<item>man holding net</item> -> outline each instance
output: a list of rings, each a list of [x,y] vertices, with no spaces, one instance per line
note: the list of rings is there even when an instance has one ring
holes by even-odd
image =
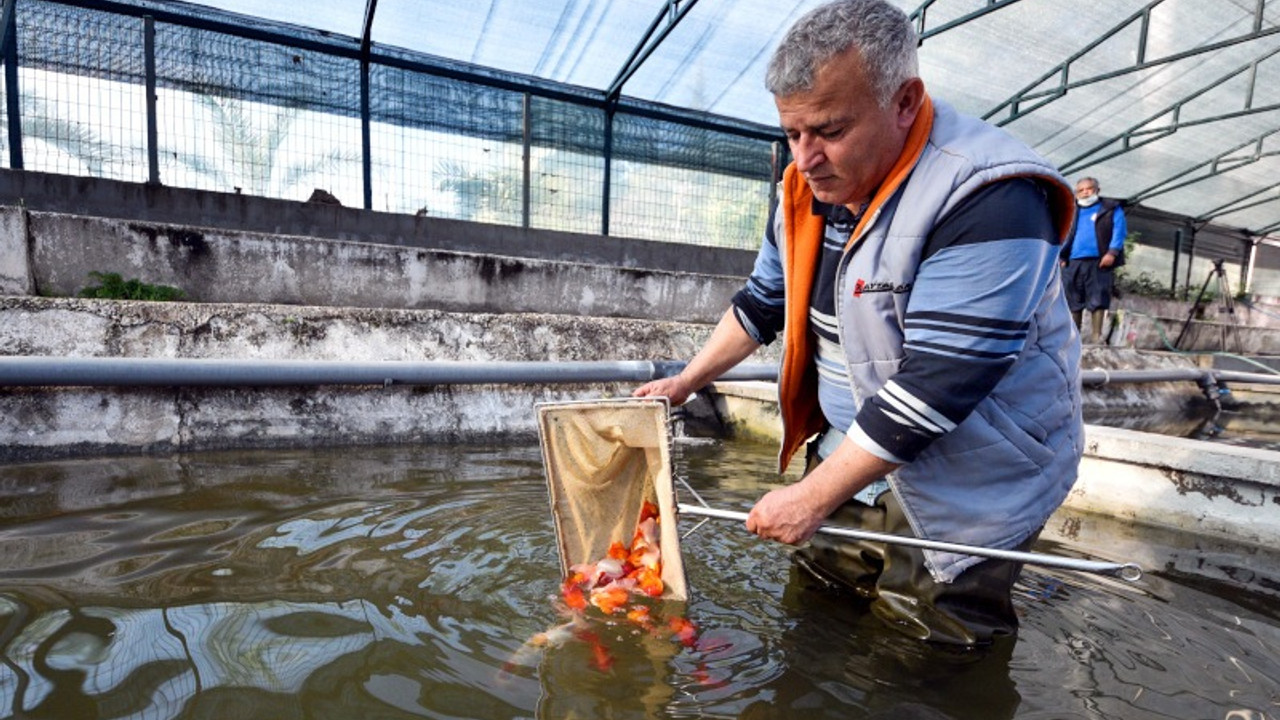
[[[802,569],[821,583],[869,598],[875,614],[920,639],[963,645],[982,644],[1017,631],[1010,595],[1020,564],[951,553],[814,536],[822,522],[934,540],[1020,550],[1028,548],[1073,484],[1083,443],[1078,371],[1079,345],[1061,289],[1057,253],[1075,218],[1072,190],[1051,165],[1008,135],[929,97],[917,72],[915,32],[905,14],[883,0],[840,0],[811,11],[791,28],[770,61],[767,78],[792,155],[754,270],[702,350],[678,376],[643,385],[636,396],[667,396],[676,404],[781,334],[784,340],[778,390],[784,426],[781,469],[808,439],[808,465],[801,481],[765,494],[748,515],[747,528],[763,537],[803,546],[794,556]]]

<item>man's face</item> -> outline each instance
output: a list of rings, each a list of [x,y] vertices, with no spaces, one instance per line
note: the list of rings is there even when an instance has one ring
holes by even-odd
[[[831,204],[844,205],[856,213],[866,204],[891,170],[902,150],[923,98],[923,85],[917,80],[910,81],[897,91],[887,108],[880,107],[858,51],[850,50],[833,58],[818,70],[813,87],[809,90],[775,98],[781,125],[798,168],[819,200]]]
[[[1075,195],[1078,201],[1098,195],[1098,187],[1094,182],[1083,180],[1076,183]]]

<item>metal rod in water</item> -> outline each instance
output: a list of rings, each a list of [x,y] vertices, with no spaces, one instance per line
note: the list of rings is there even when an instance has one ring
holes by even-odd
[[[1065,557],[968,545],[910,537],[822,525],[816,532],[828,535],[888,543],[990,558],[1015,561],[1033,565],[1115,576],[1129,582],[1137,582],[1144,575],[1141,567],[1134,563],[1119,563],[1078,559]],[[680,512],[705,517],[746,522],[747,513],[680,503],[677,507]]]

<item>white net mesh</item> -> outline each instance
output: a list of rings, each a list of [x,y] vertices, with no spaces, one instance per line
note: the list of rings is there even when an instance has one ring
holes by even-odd
[[[657,505],[663,598],[680,600],[687,599],[687,587],[680,555],[668,427],[668,405],[665,400],[627,399],[540,405],[538,409],[539,429],[563,576],[567,577],[573,565],[595,562],[607,555],[612,543],[630,544],[646,500]]]

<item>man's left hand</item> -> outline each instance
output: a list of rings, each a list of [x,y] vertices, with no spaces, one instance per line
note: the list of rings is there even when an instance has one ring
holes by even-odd
[[[845,438],[834,453],[794,484],[770,491],[761,498],[747,515],[746,528],[760,537],[794,545],[807,541],[827,517],[858,491],[897,468],[898,464],[882,460]]]
[[[1115,255],[1109,252],[1100,257],[1099,268],[1106,269],[1112,267],[1115,262]]]
[[[770,491],[759,500],[749,513],[746,522],[746,528],[761,537],[792,545],[798,545],[808,540],[825,519],[825,513],[812,502],[811,493],[802,481],[788,486]]]

